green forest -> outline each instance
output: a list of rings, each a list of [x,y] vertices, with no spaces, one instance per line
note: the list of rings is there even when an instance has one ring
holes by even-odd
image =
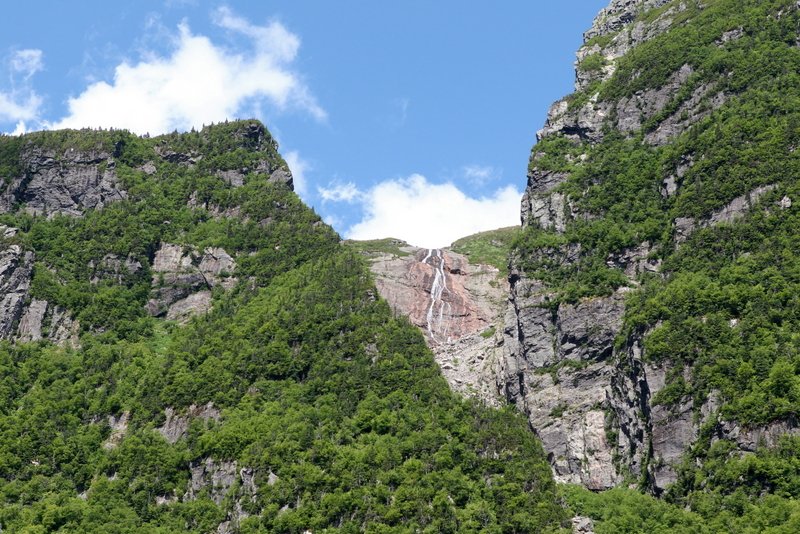
[[[566,518],[541,449],[522,418],[509,409],[498,412],[452,395],[417,328],[393,314],[377,294],[361,255],[339,244],[339,237],[284,184],[271,183],[267,172],[248,172],[242,186],[235,188],[216,175],[219,170],[255,168],[265,160],[268,170],[286,168],[269,133],[256,121],[223,124],[184,134],[142,139],[123,131],[61,131],[0,138],[5,187],[25,169],[25,155],[40,149],[58,156],[72,149],[112,153],[116,172],[128,193],[127,199],[77,217],[31,215],[22,205],[0,218],[3,224],[20,229],[4,246],[18,245],[36,254],[29,298],[43,299],[68,309],[80,323],[80,349],[46,343],[3,343],[0,347],[0,521],[3,532],[212,532],[235,510],[237,532],[534,532],[558,528]],[[166,242],[194,248],[221,247],[236,258],[238,283],[229,292],[215,287],[212,311],[184,325],[149,316],[144,308],[151,291],[151,266],[159,244]],[[92,264],[109,253],[137,259],[144,268],[120,280],[92,281]],[[220,413],[215,419],[191,418],[184,434],[172,444],[157,430],[166,423],[166,407],[181,415],[209,402]],[[187,496],[194,470],[201,466],[226,466],[233,481],[220,488],[213,478]],[[158,157],[165,152],[203,156],[190,167]],[[128,421],[125,433],[116,436],[110,423],[124,418]],[[236,207],[237,216],[220,216],[190,200],[221,212]],[[150,175],[141,169],[148,161],[157,168]]]

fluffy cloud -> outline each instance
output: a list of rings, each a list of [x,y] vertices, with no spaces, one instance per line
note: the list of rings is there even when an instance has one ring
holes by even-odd
[[[0,92],[0,120],[4,122],[25,121],[33,119],[37,117],[43,100],[34,92],[26,92],[22,94],[16,90],[8,93]]]
[[[43,69],[43,54],[41,50],[33,49],[16,50],[8,60],[7,68],[9,73],[10,89],[5,91],[0,91],[0,122],[16,122],[15,135],[26,131],[25,121],[31,121],[38,117],[43,100],[33,89],[30,84],[30,78],[35,74]]]
[[[451,183],[437,184],[431,183],[423,176],[416,174],[404,179],[382,182],[368,191],[355,196],[365,212],[362,221],[354,225],[345,232],[347,238],[360,240],[393,237],[399,238],[417,246],[435,248],[447,246],[459,238],[479,232],[519,224],[519,208],[521,192],[510,186],[499,189],[489,197],[471,198]]]
[[[245,53],[231,51],[214,43],[208,37],[193,34],[186,24],[179,25],[179,34],[169,55],[163,56],[152,54],[137,64],[123,63],[116,67],[112,83],[102,81],[91,84],[79,95],[68,100],[69,115],[49,126],[53,128],[106,127],[122,127],[138,133],[160,134],[177,129],[182,130],[240,116],[246,107],[265,99],[281,110],[292,108],[300,109],[320,120],[325,120],[325,112],[316,102],[310,91],[291,67],[300,46],[300,39],[276,21],[264,26],[254,26],[225,7],[215,13],[214,22],[220,27],[252,41],[252,51]]]
[[[500,173],[490,166],[474,165],[466,165],[462,170],[465,177],[471,183],[481,186],[497,178]]]
[[[340,183],[336,182],[329,185],[327,188],[323,187],[318,187],[318,193],[324,202],[332,201],[335,202],[346,202],[351,203],[362,198],[364,196],[354,183],[350,182],[346,183]]]

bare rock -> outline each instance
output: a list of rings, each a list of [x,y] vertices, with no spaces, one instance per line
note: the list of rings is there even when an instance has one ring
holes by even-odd
[[[548,304],[549,296],[537,281],[519,277],[512,284],[504,346],[507,352],[501,362],[498,386],[509,401],[526,414],[532,427],[541,440],[557,481],[579,483],[596,490],[612,487],[622,480],[612,461],[617,444],[609,441],[606,435],[606,414],[616,363],[612,358],[615,337],[622,325],[623,293],[618,293],[610,297],[591,299],[554,308]]]
[[[12,337],[16,325],[22,316],[31,281],[34,256],[32,252],[24,252],[19,245],[12,244],[0,252],[0,338],[5,339]]]
[[[49,304],[46,300],[33,299],[24,310],[16,331],[15,340],[21,342],[33,342],[46,339],[57,345],[75,348],[79,348],[79,339],[80,329],[78,324],[64,308]]]
[[[521,217],[523,226],[536,225],[544,229],[554,229],[560,232],[564,231],[566,220],[565,206],[566,202],[565,195],[552,191],[558,186],[568,179],[568,175],[564,173],[556,173],[548,171],[541,171],[535,168],[528,174],[528,184],[522,200]]]
[[[240,187],[244,185],[245,181],[245,173],[238,170],[227,170],[223,171],[217,171],[216,175],[228,184],[234,187]]]
[[[145,164],[138,168],[138,170],[150,176],[155,174],[157,170],[156,166],[155,166],[154,162],[150,161],[149,161],[145,163]]]
[[[406,316],[424,332],[445,377],[453,390],[468,396],[477,398],[490,405],[498,405],[499,401],[496,385],[497,360],[502,353],[502,320],[507,284],[495,267],[470,264],[466,257],[447,250],[432,250],[406,246],[400,250],[406,255],[384,254],[372,255],[369,259],[379,293],[396,312]]]
[[[712,442],[722,439],[730,440],[736,443],[740,451],[748,453],[754,452],[761,447],[775,447],[783,436],[800,436],[800,426],[795,418],[791,417],[782,421],[775,421],[766,425],[746,427],[734,422],[724,421],[720,423],[717,435],[713,438]]]
[[[165,410],[165,423],[156,430],[169,442],[173,444],[186,436],[191,420],[198,419],[204,422],[212,420],[219,421],[221,417],[220,411],[210,402],[204,406],[190,405],[185,414],[180,414],[173,408],[168,406]]]
[[[677,218],[674,223],[674,238],[676,243],[680,244],[686,241],[691,234],[698,228],[713,227],[725,223],[730,223],[740,219],[746,215],[758,202],[764,195],[777,188],[777,185],[772,184],[758,187],[748,193],[739,196],[730,201],[727,205],[712,213],[708,218],[698,222],[691,218]]]
[[[209,498],[219,506],[228,494],[238,477],[236,461],[217,461],[211,458],[206,458],[190,465],[190,479],[188,488],[183,498],[184,501],[191,501],[196,499],[202,492],[207,491]]]
[[[42,325],[48,305],[47,301],[41,300],[33,299],[27,307],[19,323],[17,338],[22,342],[27,342],[38,341],[42,339]]]
[[[22,152],[21,159],[23,170],[22,176],[15,178],[0,196],[0,211],[9,212],[21,204],[28,213],[51,216],[57,214],[80,216],[88,209],[100,209],[110,203],[127,198],[127,193],[123,188],[116,175],[115,164],[110,154],[100,151],[80,151],[70,148],[63,154],[58,154],[54,151],[33,147]]]
[[[205,314],[211,309],[212,297],[211,291],[204,290],[193,293],[186,297],[171,304],[166,314],[166,319],[185,323],[193,316]]]
[[[293,189],[293,177],[291,173],[288,169],[280,168],[272,172],[269,179],[270,183],[283,184]]]
[[[191,316],[205,313],[210,309],[212,297],[211,289],[218,286],[227,289],[232,288],[238,281],[233,275],[236,269],[236,261],[222,248],[207,248],[201,253],[192,247],[185,248],[176,244],[162,243],[154,258],[152,267],[153,277],[152,281],[153,291],[147,306],[148,314],[155,316],[164,316],[170,320],[187,321]]]
[[[127,278],[136,274],[142,270],[142,264],[136,259],[131,256],[123,259],[114,254],[106,254],[102,259],[96,262],[92,260],[88,266],[93,272],[91,279],[91,283],[95,284],[103,280],[109,280],[119,284],[123,284]]]
[[[573,534],[594,534],[594,524],[592,520],[587,517],[577,516],[571,519],[572,526],[572,530]]]
[[[626,276],[635,287],[638,276],[644,273],[659,273],[662,261],[659,259],[650,258],[652,251],[651,246],[649,242],[643,242],[639,246],[626,249],[619,253],[609,255],[607,262],[608,266],[617,268],[624,272]]]
[[[724,223],[729,223],[741,218],[749,211],[750,211],[762,196],[776,188],[776,185],[766,185],[757,188],[744,195],[737,197],[724,207],[712,214],[707,223],[710,226],[715,226]]]
[[[103,444],[103,448],[109,450],[118,447],[127,432],[130,414],[127,410],[118,417],[111,415],[108,418],[108,422],[111,432],[109,436]]]

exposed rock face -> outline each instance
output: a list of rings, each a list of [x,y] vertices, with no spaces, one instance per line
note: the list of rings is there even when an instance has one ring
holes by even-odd
[[[125,411],[117,417],[112,415],[108,417],[108,422],[111,432],[107,440],[103,443],[103,447],[107,449],[114,449],[121,443],[128,429],[128,425],[130,416],[129,412]]]
[[[506,398],[525,413],[548,454],[556,479],[600,490],[645,477],[650,488],[658,494],[677,479],[676,468],[698,437],[702,425],[718,416],[719,404],[713,396],[696,406],[690,397],[669,408],[652,401],[672,377],[681,375],[688,384],[691,374],[668,363],[651,364],[643,354],[642,341],[647,332],[634,333],[623,348],[614,345],[623,323],[625,293],[636,287],[640,274],[661,275],[661,260],[652,257],[651,243],[645,242],[605,258],[607,265],[625,274],[629,283],[612,295],[557,305],[554,296],[542,282],[529,277],[512,257],[510,295],[503,334],[504,354],[498,365],[498,386]],[[578,202],[561,187],[570,177],[570,169],[590,156],[580,151],[602,141],[610,130],[657,147],[665,145],[729,100],[713,81],[701,83],[695,69],[687,63],[665,78],[665,83],[613,100],[604,100],[594,88],[617,73],[617,61],[635,47],[670,30],[678,14],[688,8],[686,4],[664,0],[614,0],[597,17],[576,57],[576,97],[562,99],[551,106],[545,125],[537,134],[539,141],[558,136],[573,141],[575,149],[564,156],[564,166],[544,166],[548,144],[534,150],[521,207],[522,224],[562,233],[574,221],[599,216],[579,211]],[[700,220],[685,217],[674,220],[673,239],[677,246],[698,229],[736,221],[754,208],[776,186],[768,185],[754,189]],[[743,429],[724,421],[717,426],[717,439],[731,439],[746,453],[759,441],[769,443],[782,433],[795,433],[793,422],[786,422],[767,428]],[[684,177],[701,155],[685,154],[660,185],[661,196],[666,200],[678,194]],[[583,244],[570,243],[531,253],[561,265],[574,264],[583,254]],[[741,30],[730,30],[721,35],[718,45],[742,37]],[[793,203],[788,196],[767,209],[788,209]]]
[[[34,253],[28,252],[23,252],[19,245],[13,244],[0,253],[0,294],[2,298],[0,302],[0,338],[7,339],[12,336],[16,323],[22,314],[31,279]]]
[[[31,342],[46,339],[52,342],[63,345],[78,346],[79,326],[65,309],[49,304],[46,300],[30,299],[30,286],[33,272],[34,256],[33,252],[25,252],[18,244],[0,245],[0,339],[15,340],[23,342]],[[1,229],[7,237],[13,237],[16,233],[16,229],[3,227]]]
[[[127,278],[140,272],[143,268],[141,262],[130,256],[123,259],[114,254],[106,254],[99,262],[91,261],[88,267],[93,270],[93,274],[91,278],[91,283],[95,284],[103,280],[109,280],[119,284],[123,284]]]
[[[180,245],[163,243],[155,256],[151,269],[153,273],[153,295],[147,305],[148,312],[154,316],[164,316],[171,320],[186,321],[193,315],[205,313],[210,309],[212,295],[210,290],[218,286],[229,289],[238,282],[232,275],[236,268],[235,260],[221,248],[207,248],[202,253],[192,248],[185,250]]]
[[[683,243],[697,228],[711,227],[726,223],[730,223],[742,218],[745,214],[751,210],[764,195],[775,189],[776,185],[765,185],[757,188],[744,195],[735,198],[724,207],[712,213],[706,220],[696,221],[692,218],[677,218],[674,223],[675,243]],[[781,207],[786,206],[791,207],[791,198],[783,197],[789,201],[783,199],[779,202]]]
[[[235,461],[217,461],[207,458],[192,465],[190,469],[191,477],[187,491],[183,500],[195,500],[201,491],[208,491],[208,497],[219,506],[237,479],[237,465]]]
[[[165,409],[165,423],[157,429],[167,441],[173,444],[185,437],[186,437],[191,421],[195,419],[205,422],[212,420],[219,421],[221,417],[220,411],[210,402],[204,406],[190,405],[185,414],[178,414],[172,406]]]
[[[21,159],[23,174],[13,179],[0,196],[0,211],[7,212],[11,211],[19,204],[24,204],[24,209],[30,213],[49,215],[59,214],[81,216],[86,209],[99,209],[112,202],[126,198],[127,194],[117,179],[114,160],[110,154],[99,150],[83,152],[71,148],[62,154],[36,147],[24,152]]]
[[[22,316],[18,326],[16,340],[23,342],[31,342],[46,339],[57,344],[74,348],[79,347],[79,340],[80,328],[78,322],[73,320],[70,314],[65,308],[53,305],[44,300],[32,299]]]
[[[563,482],[579,483],[596,490],[612,487],[622,480],[612,464],[614,444],[607,441],[605,407],[615,367],[612,357],[615,337],[622,323],[623,295],[619,293],[607,298],[590,299],[576,304],[562,305],[555,309],[548,305],[548,296],[538,282],[512,276],[511,296],[505,332],[506,356],[502,361],[499,385],[509,400],[526,413],[533,428],[542,441],[553,467],[556,479]]]
[[[497,361],[501,353],[502,307],[507,287],[498,270],[490,266],[470,264],[466,257],[444,249],[427,249],[405,246],[401,250],[404,255],[382,254],[370,258],[372,271],[376,277],[376,284],[380,293],[397,312],[406,316],[424,332],[445,377],[453,389],[493,405],[499,402],[494,378]]]
[[[216,461],[210,457],[191,464],[190,469],[191,476],[186,493],[182,496],[184,501],[192,501],[205,493],[217,506],[222,505],[224,500],[230,496],[238,482],[238,487],[233,495],[233,504],[228,510],[227,518],[218,526],[217,533],[230,533],[237,532],[241,520],[250,515],[246,510],[246,504],[255,502],[258,489],[256,482],[256,474],[253,469],[246,467],[238,468],[236,461]]]

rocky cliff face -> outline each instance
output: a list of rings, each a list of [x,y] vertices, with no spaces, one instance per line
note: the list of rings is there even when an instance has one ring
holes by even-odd
[[[547,451],[557,481],[582,484],[596,491],[635,481],[659,494],[677,479],[677,467],[705,429],[720,417],[720,398],[713,392],[705,398],[697,395],[668,406],[653,399],[680,376],[688,385],[693,381],[691,370],[668,361],[652,362],[646,356],[643,341],[650,331],[636,331],[621,340],[626,298],[642,281],[667,276],[662,263],[665,248],[656,249],[648,240],[605,257],[606,266],[625,277],[610,294],[565,301],[552,287],[524,269],[527,258],[513,256],[499,385],[508,400],[525,412]],[[521,212],[522,227],[539,229],[550,236],[564,235],[571,226],[605,217],[602,210],[588,209],[581,199],[602,177],[586,177],[582,193],[566,187],[591,152],[611,138],[638,142],[654,151],[675,146],[695,125],[699,125],[733,98],[721,77],[698,72],[698,67],[687,62],[664,74],[662,83],[629,93],[613,89],[619,67],[651,40],[664,36],[692,20],[688,12],[702,13],[704,5],[666,0],[614,0],[595,20],[577,54],[575,94],[555,103],[537,136],[543,148],[534,147]],[[790,195],[764,204],[778,186],[769,184],[755,187],[699,217],[675,217],[664,231],[670,234],[669,250],[677,250],[698,229],[732,225],[762,205],[766,213],[792,207]],[[704,155],[687,151],[674,159],[658,185],[665,211],[673,207],[690,170]],[[753,436],[767,436],[767,443],[780,432],[796,433],[792,421],[747,429],[729,422],[714,427],[715,439],[731,439],[744,452],[751,450]],[[580,269],[581,261],[592,251],[569,236],[564,244],[535,252],[540,263]],[[708,46],[727,47],[745,35],[741,28],[722,28]],[[555,157],[556,140],[571,148]],[[633,70],[629,84],[643,73]]]
[[[452,389],[468,396],[477,398],[490,405],[497,406],[500,400],[496,386],[496,374],[502,349],[501,325],[507,286],[498,269],[488,265],[472,265],[466,257],[446,249],[422,249],[394,241],[395,246],[381,251],[368,251],[367,256],[380,294],[398,314],[406,316],[425,333],[427,341]]]
[[[58,216],[82,218],[88,210],[101,210],[111,204],[128,198],[128,193],[117,175],[117,163],[125,144],[121,140],[109,148],[100,143],[93,145],[77,136],[74,143],[40,143],[30,140],[20,150],[16,173],[6,178],[0,198],[0,213],[24,213],[51,218]],[[162,242],[152,257],[147,259],[152,277],[152,292],[145,309],[150,315],[183,322],[210,309],[213,289],[217,287],[227,290],[236,284],[236,260],[222,248],[208,247],[201,251],[194,247]],[[0,225],[0,338],[25,342],[48,340],[61,345],[77,346],[81,327],[70,310],[32,295],[31,284],[37,259],[35,251],[23,249],[17,237],[18,229]],[[268,152],[275,149],[263,126],[256,123],[244,123],[232,133],[231,146],[250,149],[255,156],[252,166],[216,169],[220,163],[211,163],[208,172],[234,188],[241,187],[247,174],[255,172],[269,175],[269,182],[292,186],[292,175],[284,166],[276,166],[274,157]],[[94,285],[108,283],[122,285],[145,272],[142,262],[134,256],[122,257],[111,252],[91,258],[87,264],[88,282]],[[147,176],[156,175],[160,164],[164,162],[190,168],[206,164],[202,151],[183,146],[174,146],[174,139],[165,138],[156,145],[154,152],[161,160],[150,159],[136,169]],[[187,207],[206,210],[214,217],[240,217],[238,205],[222,210],[211,202],[199,203],[196,190],[187,200]],[[88,140],[96,135],[87,131],[83,133]],[[45,262],[38,268],[49,269]],[[73,134],[61,131],[62,136]]]

